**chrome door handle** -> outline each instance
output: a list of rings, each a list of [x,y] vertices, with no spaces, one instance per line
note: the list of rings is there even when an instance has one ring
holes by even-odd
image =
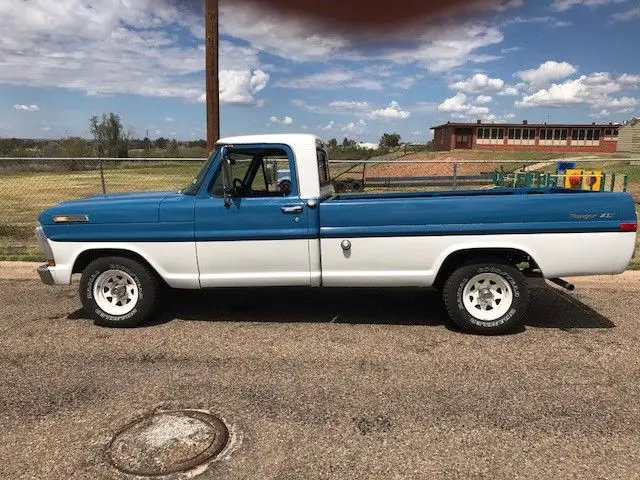
[[[286,206],[281,208],[282,213],[289,214],[298,214],[303,212],[303,207],[301,206]]]

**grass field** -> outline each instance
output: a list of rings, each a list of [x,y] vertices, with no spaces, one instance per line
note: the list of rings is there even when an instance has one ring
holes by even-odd
[[[101,193],[102,189],[99,171],[83,171],[81,172],[54,172],[4,173],[0,175],[0,259],[9,260],[40,260],[33,233],[39,212],[62,201],[90,196]],[[142,167],[129,165],[105,170],[105,181],[108,193],[135,191],[149,191],[178,190],[185,187],[197,173],[202,162],[173,162],[166,164],[146,164]]]
[[[99,172],[94,170],[77,172],[46,172],[0,173],[0,260],[41,260],[34,238],[33,231],[40,211],[62,201],[98,194],[103,192]],[[199,170],[202,162],[186,162],[168,161],[154,164],[147,163],[143,164],[128,162],[120,164],[118,168],[106,168],[105,181],[108,192],[179,190],[187,185]],[[428,160],[446,162],[483,159],[495,161],[514,159],[528,163],[560,158],[557,154],[541,154],[534,152],[463,152],[454,156],[450,153],[421,152],[410,156]],[[625,173],[629,175],[629,190],[635,197],[636,203],[640,202],[640,166],[630,166],[628,162],[613,157],[597,164],[589,163],[578,167],[604,170],[608,173]],[[336,174],[348,167],[341,165],[332,165],[332,175]],[[633,261],[633,268],[640,269],[640,249]],[[549,170],[554,167],[542,167],[541,171]]]

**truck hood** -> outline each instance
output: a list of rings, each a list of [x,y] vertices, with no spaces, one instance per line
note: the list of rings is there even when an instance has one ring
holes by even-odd
[[[86,216],[89,220],[83,223],[97,224],[155,223],[159,221],[159,208],[161,203],[168,198],[181,195],[175,192],[146,192],[144,193],[134,193],[99,195],[77,200],[68,201],[59,204],[42,212],[39,217],[41,225],[53,225],[55,216]]]

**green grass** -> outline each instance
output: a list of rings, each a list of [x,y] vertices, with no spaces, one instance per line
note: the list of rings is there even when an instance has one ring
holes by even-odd
[[[102,187],[99,172],[94,170],[78,172],[45,172],[3,173],[0,177],[0,259],[9,260],[38,260],[39,255],[33,232],[40,212],[45,209],[63,201],[85,197],[101,193]],[[178,190],[185,187],[197,173],[203,162],[170,162],[159,164],[120,164],[118,168],[109,168],[105,170],[105,180],[108,193],[135,191],[147,191]]]

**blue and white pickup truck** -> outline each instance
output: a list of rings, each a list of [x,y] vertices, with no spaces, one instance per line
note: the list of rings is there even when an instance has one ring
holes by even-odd
[[[264,135],[222,139],[193,182],[180,192],[103,195],[62,203],[41,213],[36,237],[48,263],[38,270],[45,284],[69,285],[74,273],[81,273],[80,292],[83,305],[100,325],[117,327],[134,326],[149,319],[160,301],[160,288],[190,289],[263,286],[374,287],[434,286],[441,290],[450,318],[467,332],[502,333],[523,321],[529,298],[526,277],[531,274],[557,280],[562,276],[623,273],[634,253],[638,218],[630,195],[621,193],[577,192],[558,188],[336,195],[331,183],[327,154],[322,142],[312,135]],[[290,187],[284,190],[268,178],[266,165],[288,168],[290,172]]]

